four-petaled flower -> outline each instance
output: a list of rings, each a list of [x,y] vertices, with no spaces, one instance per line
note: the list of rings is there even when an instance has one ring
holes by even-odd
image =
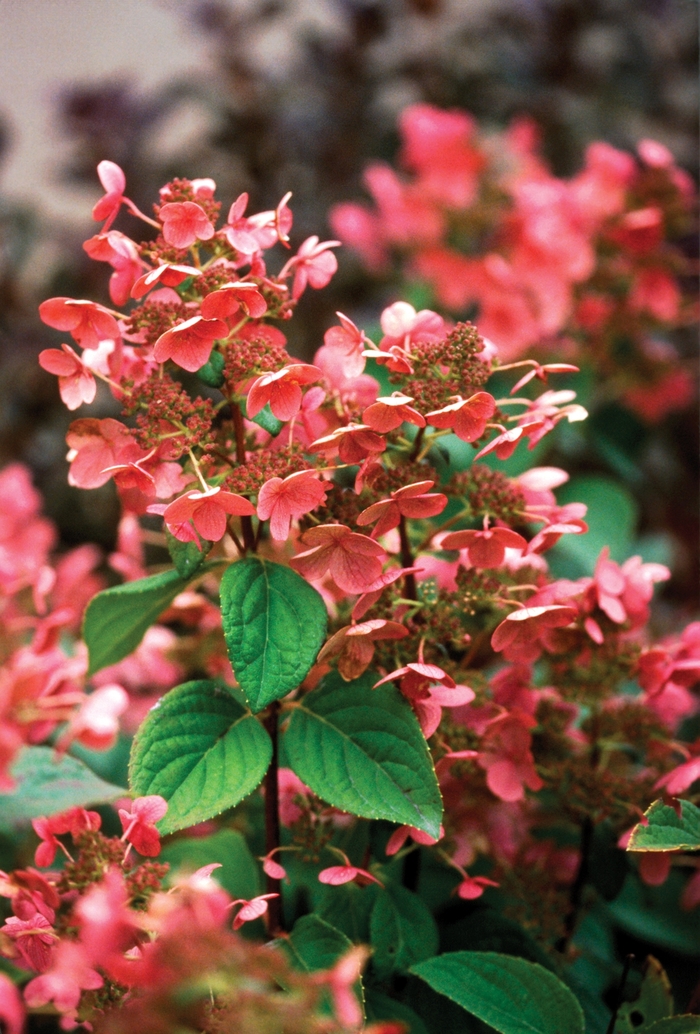
[[[536,660],[540,656],[542,645],[547,646],[551,632],[555,629],[567,626],[577,617],[577,611],[574,607],[556,604],[543,606],[524,607],[508,615],[496,628],[491,638],[491,645],[495,652],[502,652],[506,660],[527,662]]]
[[[281,279],[289,270],[294,269],[294,277],[292,289],[292,297],[296,302],[308,285],[315,289],[321,289],[327,285],[337,269],[337,260],[335,254],[329,249],[340,246],[340,241],[330,241],[320,242],[318,237],[314,235],[306,239],[299,248],[297,254],[290,259],[279,275]]]
[[[206,319],[218,318],[225,319],[237,313],[242,310],[244,314],[254,318],[260,318],[267,310],[267,303],[261,293],[257,284],[244,281],[232,281],[224,284],[206,296],[201,303],[201,315]]]
[[[157,856],[160,852],[160,835],[154,824],[164,817],[168,809],[168,803],[160,795],[150,795],[141,798],[137,798],[131,802],[131,812],[119,808],[119,814],[123,831],[122,840],[126,840],[132,846],[142,855],[148,857]]]
[[[251,516],[255,514],[255,508],[251,502],[240,495],[223,490],[219,487],[211,487],[204,491],[191,491],[173,501],[162,511],[167,528],[176,539],[185,542],[197,542],[197,537],[191,524],[203,539],[214,542],[221,539],[225,533],[228,515],[243,516]],[[161,507],[156,504],[149,512],[159,512]]]
[[[350,424],[335,429],[331,434],[318,439],[309,446],[307,451],[312,454],[321,453],[327,456],[338,455],[342,462],[350,464],[360,464],[369,456],[375,456],[386,450],[386,440],[368,426],[361,424]]]
[[[95,221],[107,220],[102,229],[102,233],[106,232],[114,221],[119,211],[124,198],[124,192],[126,185],[126,179],[123,170],[115,163],[108,160],[104,160],[98,163],[97,170],[98,177],[106,193],[93,207],[92,216]]]
[[[226,323],[218,319],[207,320],[198,315],[178,324],[162,334],[155,343],[153,354],[156,361],[161,362],[171,359],[179,366],[189,372],[195,372],[209,360],[214,340],[225,338],[229,332]]]
[[[96,392],[96,384],[94,376],[83,364],[82,360],[68,344],[61,344],[62,351],[55,349],[46,349],[39,353],[39,363],[46,371],[58,376],[59,390],[62,399],[69,410],[74,410],[84,403],[89,404],[94,400]]]
[[[510,529],[501,527],[489,528],[486,516],[483,530],[467,530],[450,533],[442,539],[440,545],[442,549],[466,549],[469,562],[474,568],[494,568],[502,565],[505,558],[505,549],[510,548],[525,551],[528,544],[523,537]]]
[[[293,363],[276,372],[265,374],[255,380],[249,390],[246,406],[248,416],[252,419],[269,403],[273,415],[282,421],[288,421],[295,417],[301,407],[302,397],[301,384],[309,384],[322,378],[322,371],[310,364]]]
[[[163,223],[162,230],[163,237],[167,243],[178,249],[188,248],[198,240],[210,240],[214,235],[215,229],[202,207],[195,202],[186,201],[184,202],[172,202],[162,205],[159,211],[159,216]]]
[[[373,619],[363,623],[343,627],[327,641],[317,658],[318,663],[322,663],[334,656],[338,657],[337,665],[339,673],[346,682],[360,677],[371,663],[375,651],[374,643],[378,640],[403,639],[409,634],[408,629],[399,623],[385,619]]]
[[[357,522],[358,526],[366,526],[377,522],[372,534],[372,538],[378,538],[399,525],[402,517],[415,518],[431,517],[441,513],[447,504],[447,497],[441,493],[430,493],[429,489],[434,486],[433,480],[414,483],[392,492],[390,498],[381,500],[369,506],[358,515]]]
[[[457,437],[464,441],[471,443],[480,438],[484,433],[487,423],[494,414],[496,406],[495,399],[488,392],[479,392],[465,400],[456,395],[454,401],[440,409],[426,414],[426,422],[435,428],[451,428]]]
[[[77,300],[65,297],[56,297],[44,301],[39,307],[40,316],[43,322],[55,329],[69,332],[80,346],[87,349],[96,349],[100,342],[107,339],[114,340],[120,339],[119,325],[113,315],[97,303],[86,300]]]
[[[159,265],[157,268],[149,270],[138,278],[131,289],[131,298],[140,299],[149,291],[157,286],[176,287],[190,277],[200,277],[202,272],[194,267],[183,264],[167,263]]]
[[[367,536],[353,532],[343,525],[327,524],[309,529],[302,538],[303,543],[312,547],[292,558],[289,563],[306,578],[312,580],[320,579],[328,571],[338,587],[348,594],[363,593],[381,574],[383,561],[386,557],[384,550],[377,542]]]
[[[279,897],[279,893],[271,893],[257,896],[250,900],[242,899],[238,899],[232,902],[232,906],[241,905],[243,906],[236,915],[233,922],[233,929],[238,930],[244,923],[256,920],[266,913],[268,909],[268,901],[275,898]]]
[[[273,540],[284,541],[288,536],[291,521],[315,509],[325,498],[327,487],[319,480],[317,470],[303,470],[292,474],[284,479],[275,476],[263,484],[258,495],[257,515],[262,520],[270,520],[270,530]]]
[[[426,419],[410,404],[415,400],[396,391],[391,396],[379,398],[363,412],[363,421],[374,430],[381,433],[386,433],[399,427],[405,421],[422,428],[426,426]]]

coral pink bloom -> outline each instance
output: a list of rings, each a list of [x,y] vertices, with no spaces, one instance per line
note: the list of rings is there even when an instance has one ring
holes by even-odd
[[[219,487],[213,487],[204,492],[192,491],[180,497],[166,507],[163,514],[166,525],[175,538],[183,542],[192,541],[196,542],[197,538],[190,524],[190,520],[201,537],[209,541],[219,541],[225,533],[228,515],[251,516],[255,514],[255,508],[250,501],[235,493],[224,491]]]
[[[276,372],[265,374],[254,381],[248,395],[246,407],[248,416],[252,419],[269,403],[273,414],[280,420],[287,421],[295,417],[301,407],[302,397],[301,384],[309,384],[320,379],[323,373],[317,367],[307,364],[291,364]]]
[[[50,923],[45,916],[38,912],[24,920],[13,915],[7,919],[4,926],[0,927],[0,932],[6,934],[14,943],[17,950],[27,966],[37,972],[42,972],[49,967],[51,956],[51,950],[57,938]]]
[[[378,601],[386,587],[406,575],[418,572],[419,568],[413,567],[411,568],[394,568],[384,572],[368,590],[360,596],[352,611],[352,620],[358,620],[365,615],[370,608]]]
[[[122,840],[126,840],[141,854],[148,857],[157,856],[160,852],[160,835],[154,824],[164,817],[168,808],[167,802],[160,795],[150,795],[132,800],[130,813],[124,809],[118,809],[123,831]]]
[[[188,248],[198,240],[209,240],[214,236],[215,228],[200,205],[190,201],[183,202],[172,202],[162,205],[159,211],[159,217],[163,224],[162,229],[163,237],[168,244],[180,249]]]
[[[276,893],[257,896],[250,900],[240,899],[233,902],[232,905],[242,904],[243,906],[237,914],[233,922],[233,929],[237,930],[245,923],[258,919],[268,911],[268,900],[279,897],[280,895]]]
[[[549,373],[579,372],[579,367],[570,364],[558,363],[553,363],[542,365],[536,363],[512,388],[510,394],[515,394],[519,389],[532,380],[536,378],[546,383]]]
[[[178,366],[190,372],[195,372],[209,360],[214,340],[225,338],[229,332],[226,323],[217,319],[207,320],[198,315],[173,327],[158,338],[155,344],[153,354],[155,360],[162,363],[171,358]]]
[[[61,736],[56,747],[64,751],[73,740],[77,740],[89,749],[98,750],[107,750],[113,745],[119,730],[119,716],[125,712],[130,702],[128,694],[121,686],[114,684],[104,685],[87,696],[79,711],[70,721],[67,729]]]
[[[138,248],[134,241],[117,231],[111,231],[96,235],[84,242],[83,247],[87,254],[95,260],[109,263],[114,270],[110,278],[109,287],[110,298],[115,305],[125,305],[129,298],[132,287],[141,274],[144,264],[139,255]]]
[[[84,418],[73,422],[66,437],[70,450],[68,457],[71,464],[68,480],[72,486],[83,488],[96,488],[106,483],[112,475],[108,468],[127,462],[133,462],[143,457],[143,453],[122,423],[111,418],[100,420],[92,418]]]
[[[610,231],[610,236],[617,244],[636,255],[643,255],[648,254],[658,248],[663,238],[663,211],[654,205],[646,208],[629,212],[624,215],[614,229]]]
[[[276,477],[270,479],[261,487],[258,497],[257,514],[260,520],[270,520],[270,529],[273,540],[282,541],[287,540],[291,521],[314,509],[324,501],[327,488],[321,483],[315,470],[305,470],[294,473],[283,479]]]
[[[536,719],[524,713],[515,711],[497,718],[487,728],[482,742],[483,750],[477,759],[478,763],[487,773],[487,785],[494,795],[505,801],[512,802],[524,799],[524,786],[534,791],[541,790],[544,784],[536,771],[531,750],[531,727],[536,725]]]
[[[372,661],[375,649],[374,644],[375,640],[398,639],[404,638],[409,634],[407,629],[397,622],[381,619],[376,619],[342,628],[328,640],[318,655],[317,661],[321,663],[334,656],[338,656],[337,669],[345,681],[351,681],[361,676]]]
[[[64,812],[48,817],[40,817],[32,820],[33,829],[43,842],[37,847],[35,854],[35,863],[42,867],[50,866],[54,860],[57,849],[65,850],[57,837],[69,833],[75,835],[85,830],[98,831],[102,823],[98,812],[88,811],[81,807],[74,807]]]
[[[365,359],[363,355],[363,349],[367,343],[371,344],[366,337],[364,331],[359,329],[354,322],[341,313],[336,312],[340,326],[332,327],[327,330],[324,335],[324,346],[339,363],[344,376],[348,378],[358,377],[365,370]]]
[[[297,802],[298,798],[306,798],[310,793],[309,789],[290,768],[280,767],[278,773],[278,780],[280,811],[280,821],[285,827],[289,827],[302,816],[302,809]]]
[[[700,756],[697,756],[671,770],[659,779],[654,785],[654,789],[665,788],[666,792],[672,796],[677,796],[690,788],[700,777]]]
[[[352,882],[356,882],[361,886],[367,885],[371,882],[383,886],[380,880],[364,869],[351,865],[349,859],[345,855],[345,864],[326,868],[318,874],[318,880],[322,883],[333,886],[337,886]]]
[[[446,332],[445,320],[432,310],[422,310],[418,312],[408,303],[399,301],[384,309],[379,320],[384,335],[380,341],[379,349],[388,350],[397,345],[409,353],[412,342],[427,343],[434,343],[442,340]]]
[[[103,979],[91,965],[86,950],[78,941],[64,940],[59,942],[55,949],[50,970],[30,981],[24,989],[25,1002],[32,1009],[38,1009],[52,1001],[58,1011],[65,1015],[60,1025],[65,1029],[72,1029],[77,1023],[77,1010],[80,1003],[82,990],[97,990],[103,986]]]
[[[472,877],[467,874],[466,878],[459,884],[456,890],[458,897],[465,900],[474,900],[482,896],[485,888],[489,886],[496,887],[500,886],[498,883],[488,878],[480,876]]]
[[[103,339],[120,340],[120,332],[116,319],[106,309],[94,302],[85,300],[77,300],[65,297],[56,297],[44,301],[39,307],[40,316],[43,322],[55,329],[69,332],[82,348],[95,349]]]
[[[404,825],[397,828],[388,840],[385,850],[386,856],[392,856],[397,853],[404,845],[409,836],[416,843],[425,846],[431,846],[438,842],[444,835],[444,827],[441,825],[438,838],[434,838],[423,831],[411,826]]]
[[[92,217],[97,221],[106,220],[102,232],[106,232],[114,221],[119,211],[124,198],[124,192],[126,184],[125,174],[117,164],[108,160],[102,160],[97,167],[97,174],[102,185],[105,190],[105,195],[93,206]]]
[[[474,568],[491,568],[500,566],[504,563],[506,547],[524,551],[527,547],[526,539],[510,529],[500,527],[488,528],[488,518],[485,518],[483,531],[471,530],[450,533],[441,540],[441,549],[466,549],[469,561]]]
[[[465,400],[459,396],[455,397],[455,401],[439,410],[426,414],[426,420],[431,426],[439,428],[452,428],[457,437],[466,442],[474,442],[484,434],[487,423],[493,415],[496,407],[494,398],[488,392],[479,392]]]
[[[352,1030],[359,1029],[363,1022],[363,1012],[358,1000],[357,985],[361,975],[361,971],[369,953],[365,946],[355,946],[348,950],[328,973],[321,972],[314,975],[314,980],[319,983],[328,985],[333,1001],[334,1012],[343,1029]],[[404,1024],[380,1023],[365,1027],[366,1034],[399,1034],[404,1028]]]
[[[310,528],[301,539],[304,543],[313,547],[292,558],[289,563],[306,578],[312,580],[320,579],[328,571],[339,588],[350,594],[363,593],[382,573],[382,564],[386,557],[385,551],[372,539],[364,535],[352,532],[343,525],[331,524]]]
[[[510,614],[496,628],[491,639],[492,648],[497,652],[502,652],[507,660],[528,662],[536,660],[540,655],[543,642],[546,647],[548,634],[554,629],[568,625],[578,616],[574,607],[554,604],[546,606],[525,607]]]
[[[274,849],[269,854],[262,859],[262,867],[264,872],[273,879],[282,880],[286,878],[287,873],[283,866],[280,863],[276,862],[272,856],[278,849]]]
[[[19,991],[12,981],[4,974],[0,973],[0,1018],[5,1024],[5,1034],[22,1034],[24,1027],[24,1009]]]
[[[337,260],[334,254],[330,249],[341,245],[339,241],[331,241],[319,242],[319,238],[315,235],[306,239],[299,248],[296,256],[289,260],[280,274],[280,279],[293,269],[294,273],[294,278],[292,290],[292,297],[295,301],[301,296],[308,285],[315,289],[321,289],[327,285],[337,269]]]
[[[415,400],[396,391],[389,397],[378,398],[376,402],[365,410],[363,414],[363,421],[374,430],[381,433],[386,433],[399,427],[405,421],[420,427],[426,427],[425,418],[414,408],[410,404]]]
[[[671,852],[645,852],[641,854],[639,861],[639,875],[643,883],[649,886],[659,886],[665,883],[671,870],[672,856]]]
[[[377,522],[371,537],[376,539],[399,525],[402,516],[410,518],[422,518],[436,516],[447,506],[447,497],[441,493],[429,493],[429,489],[434,486],[434,481],[423,481],[403,487],[391,493],[391,497],[373,504],[360,513],[357,519],[357,525],[364,526]]]
[[[327,456],[338,455],[342,462],[352,464],[358,464],[371,455],[375,455],[382,452],[386,449],[386,441],[366,425],[356,424],[350,424],[336,429],[329,435],[319,439],[311,444],[307,451],[311,453],[322,453]]]
[[[201,276],[201,271],[194,267],[183,264],[175,264],[171,263],[161,265],[154,269],[149,270],[139,277],[133,285],[130,293],[132,298],[139,299],[156,286],[167,287],[175,287],[188,278]]]
[[[62,399],[68,409],[72,411],[80,407],[84,403],[89,404],[94,400],[96,392],[96,383],[92,374],[83,364],[80,358],[69,345],[61,344],[62,351],[55,349],[46,349],[39,353],[39,363],[46,371],[58,376],[59,380],[59,391]]]
[[[257,284],[244,281],[232,281],[224,284],[206,296],[201,303],[201,314],[206,319],[216,318],[225,319],[241,311],[246,315],[257,319],[266,313],[268,306]]]

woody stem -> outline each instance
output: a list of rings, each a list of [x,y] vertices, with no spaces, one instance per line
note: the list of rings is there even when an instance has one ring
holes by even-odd
[[[399,528],[401,552],[401,563],[404,568],[409,568],[413,566],[414,560],[408,536],[405,517],[401,514]],[[409,573],[404,576],[404,584],[405,596],[409,599],[417,601],[417,590],[415,577],[413,573]]]
[[[231,408],[233,419],[236,453],[236,458],[239,464],[245,464],[247,461],[245,445],[245,432],[241,410],[237,402],[231,402]],[[255,552],[256,542],[251,517],[244,514],[241,518],[241,527],[245,551]]]
[[[268,857],[280,847],[280,838],[278,768],[278,726],[280,705],[277,700],[270,705],[264,724],[272,742],[272,759],[265,778],[265,852]],[[281,896],[269,900],[267,915],[267,928],[269,936],[276,936],[284,931]],[[266,873],[266,893],[281,895],[281,881]]]

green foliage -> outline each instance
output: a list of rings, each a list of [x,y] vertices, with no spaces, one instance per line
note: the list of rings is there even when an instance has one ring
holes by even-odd
[[[353,882],[335,887],[327,887],[318,910],[318,915],[344,933],[354,943],[368,943],[370,939],[370,916],[378,888],[376,884],[361,887]]]
[[[346,935],[318,916],[312,914],[300,918],[296,923],[290,935],[283,943],[291,962],[296,968],[309,972],[313,972],[330,968],[345,954],[351,949],[352,943]]]
[[[196,542],[182,542],[173,536],[166,526],[165,530],[167,546],[172,560],[178,573],[182,578],[191,579],[201,568],[213,544],[212,542],[200,538],[201,549]]]
[[[99,593],[92,599],[86,610],[83,625],[83,636],[89,652],[89,675],[118,662],[131,653],[140,643],[145,633],[188,583],[189,577],[182,577],[176,569],[110,588]]]
[[[700,1016],[696,1015],[685,1014],[658,1020],[641,1028],[636,1028],[636,1034],[700,1034]]]
[[[197,376],[207,385],[214,388],[221,388],[225,379],[224,375],[225,359],[223,354],[215,350],[213,350],[208,361],[201,367],[197,371]]]
[[[700,955],[700,927],[696,914],[682,910],[679,906],[679,900],[685,884],[684,876],[678,871],[672,871],[663,885],[655,887],[644,885],[634,873],[629,873],[619,897],[604,908],[617,926],[636,937],[684,956],[696,957]]]
[[[237,679],[253,712],[257,713],[273,701],[282,697],[301,683],[313,664],[325,638],[327,623],[327,611],[320,594],[290,568],[251,556],[230,566],[225,573],[220,588],[223,625],[229,656]]]
[[[15,791],[0,795],[0,823],[8,825],[23,822],[35,817],[51,815],[73,807],[110,802],[125,795],[123,787],[116,786],[101,779],[79,759],[64,754],[58,761],[51,747],[27,746],[20,753],[11,768],[10,774],[17,781]]]
[[[643,978],[637,995],[633,1001],[626,1001],[620,1007],[617,1014],[614,1034],[636,1034],[641,1026],[645,1027],[659,1020],[672,1016],[674,1007],[671,989],[667,975],[658,960],[650,956],[646,960]]]
[[[378,890],[370,921],[370,937],[373,950],[373,966],[378,979],[384,979],[396,971],[408,970],[413,964],[435,955],[438,950],[438,930],[430,910],[418,895],[400,885],[390,884]]]
[[[413,967],[412,972],[426,982],[437,992],[447,997],[502,1034],[584,1034],[584,1017],[578,1002],[570,990],[552,973],[535,963],[510,956],[487,952],[456,952],[432,958]]]
[[[398,1020],[403,1022],[408,1027],[408,1034],[427,1034],[427,1028],[418,1015],[408,1006],[373,988],[367,988],[366,993],[366,1011],[368,1021]]]
[[[181,871],[190,873],[206,865],[218,862],[222,867],[215,870],[213,876],[235,900],[241,898],[248,900],[261,893],[260,867],[254,858],[243,835],[236,830],[225,828],[207,837],[182,837],[164,845],[158,860],[170,863],[172,875]]]
[[[680,801],[680,816],[673,807],[664,804],[662,800],[656,800],[645,813],[647,824],[639,823],[632,832],[627,851],[642,852],[688,850],[700,850],[700,809],[689,801]]]
[[[168,801],[168,812],[158,825],[163,835],[208,819],[237,804],[259,784],[266,772],[272,756],[272,746],[269,736],[257,720],[250,715],[222,684],[207,680],[184,683],[167,693],[152,710],[140,728],[133,744],[129,771],[132,790],[138,795],[159,794]]]
[[[383,819],[420,828],[432,836],[438,837],[442,813],[442,804],[436,777],[426,742],[410,705],[393,686],[387,685],[372,689],[376,676],[369,672],[351,683],[345,683],[335,671],[326,678],[320,688],[307,695],[294,710],[283,741],[292,769],[320,797],[337,808],[364,817]]]
[[[256,424],[269,433],[272,437],[276,437],[284,427],[284,423],[276,418],[272,412],[269,403],[251,419]],[[248,419],[244,399],[239,402],[243,416]]]

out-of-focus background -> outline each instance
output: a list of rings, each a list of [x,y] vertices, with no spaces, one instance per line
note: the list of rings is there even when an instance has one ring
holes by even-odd
[[[697,177],[697,3],[692,0],[0,0],[3,45],[0,51],[0,464],[16,459],[29,463],[66,544],[89,539],[112,546],[118,510],[112,486],[87,493],[66,487],[65,432],[72,417],[59,401],[55,379],[38,367],[35,356],[57,338],[37,320],[38,302],[59,294],[107,301],[108,267],[88,260],[81,243],[96,230],[89,211],[101,193],[94,168],[102,158],[117,162],[126,172],[129,196],[147,212],[161,184],[173,175],[214,177],[225,208],[244,189],[251,194],[250,212],[273,207],[287,190],[293,190],[294,244],[310,234],[329,237],[328,212],[333,203],[361,196],[361,172],[369,159],[396,157],[396,115],[415,100],[469,110],[487,127],[501,128],[516,114],[530,114],[542,127],[546,155],[557,175],[569,175],[580,167],[586,144],[599,139],[630,151],[645,136],[666,144],[680,164]],[[647,559],[670,561],[675,570],[671,594],[681,606],[697,606],[697,428],[693,413],[673,416],[651,431],[623,421],[621,432],[634,442],[634,468],[626,479],[639,536],[647,538]],[[340,271],[328,289],[304,295],[291,340],[292,351],[308,357],[319,346],[337,308],[371,323],[390,300],[351,257],[340,252]],[[626,480],[623,461],[578,449],[547,461]],[[79,415],[118,416],[113,399],[105,392]]]

